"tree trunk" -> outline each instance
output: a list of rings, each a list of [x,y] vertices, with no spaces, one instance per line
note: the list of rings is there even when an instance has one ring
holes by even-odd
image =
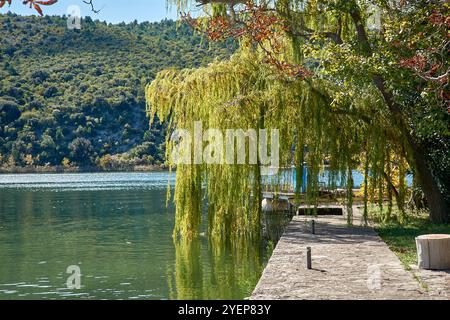
[[[433,175],[428,164],[425,159],[425,153],[420,153],[420,147],[418,152],[417,150],[414,158],[415,164],[416,173],[418,176],[422,190],[423,191],[429,207],[430,211],[430,220],[434,223],[449,223],[449,209],[446,200],[440,190],[435,177]]]
[[[392,114],[394,122],[402,134],[405,141],[407,152],[413,163],[414,168],[430,209],[430,220],[434,223],[445,223],[449,222],[448,206],[446,200],[440,190],[438,184],[437,180],[434,176],[427,161],[427,152],[421,148],[421,147],[412,136],[408,127],[405,122],[404,117],[400,108],[394,101],[392,94],[385,89],[384,79],[379,76],[374,76],[373,79],[374,83],[382,94],[388,107]]]

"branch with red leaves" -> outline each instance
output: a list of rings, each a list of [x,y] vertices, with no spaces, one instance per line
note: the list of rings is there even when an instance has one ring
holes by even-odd
[[[245,5],[239,12],[239,17],[234,16],[219,16],[213,17],[207,20],[206,27],[202,26],[198,19],[194,19],[188,14],[182,14],[182,19],[194,29],[205,34],[212,41],[224,41],[228,39],[246,39],[257,45],[265,53],[266,57],[265,62],[273,66],[284,74],[296,79],[303,79],[311,77],[312,73],[302,66],[282,61],[278,57],[282,52],[283,45],[282,40],[282,34],[287,31],[284,21],[278,17],[275,12],[264,3],[258,5],[248,0]]]
[[[448,39],[448,30],[450,26],[450,16],[446,10],[445,13],[434,11],[428,18],[428,22],[433,28],[434,34],[440,31],[447,34],[447,38],[441,43],[439,47],[431,47],[424,49],[414,49],[412,57],[400,59],[399,66],[413,71],[415,75],[435,88],[440,98],[445,104],[449,113],[450,113],[450,68],[448,65],[448,54],[450,51],[450,42]],[[423,33],[418,34],[423,38],[425,37]]]
[[[54,4],[58,2],[58,0],[24,0],[22,1],[24,5],[29,5],[30,8],[34,8],[41,16],[43,15],[43,11],[41,7],[42,5],[45,6],[49,6]],[[83,0],[83,2],[91,6],[91,11],[95,13],[99,13],[100,11],[101,10],[96,10],[93,3],[93,0]],[[13,0],[0,0],[0,8],[2,8],[7,2],[10,6]]]
[[[41,5],[47,6],[55,4],[59,0],[24,0],[23,3],[25,5],[29,5],[30,8],[34,8],[41,16],[43,15],[43,11],[42,10]],[[10,6],[13,0],[0,0],[0,8],[2,8],[7,2]]]

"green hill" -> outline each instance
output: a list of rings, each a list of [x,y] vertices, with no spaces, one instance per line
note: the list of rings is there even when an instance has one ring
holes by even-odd
[[[236,47],[232,44],[211,44],[192,32],[188,26],[169,21],[154,23],[108,24],[87,18],[82,20],[82,30],[68,30],[65,17],[25,17],[12,14],[0,15],[0,26],[2,33],[0,40],[0,166],[6,167],[41,166],[100,166],[106,169],[127,168],[131,165],[141,165],[160,164],[163,159],[164,128],[157,126],[150,128],[145,113],[144,88],[160,70],[170,67],[183,68],[205,65],[216,57],[221,59],[231,54]]]

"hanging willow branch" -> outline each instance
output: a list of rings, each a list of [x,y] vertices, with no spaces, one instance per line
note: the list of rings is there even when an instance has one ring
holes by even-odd
[[[254,128],[277,129],[281,131],[280,152],[280,167],[296,166],[297,172],[302,172],[304,160],[308,165],[307,202],[316,207],[319,193],[318,177],[324,166],[323,159],[327,158],[333,175],[330,180],[330,188],[335,187],[337,177],[349,177],[343,183],[348,186],[348,203],[351,211],[353,182],[351,170],[357,167],[357,163],[352,159],[361,152],[363,136],[368,127],[366,122],[355,119],[351,113],[333,113],[328,98],[337,88],[335,84],[323,80],[287,81],[277,75],[271,67],[260,62],[264,57],[264,53],[244,48],[231,57],[229,61],[216,62],[204,68],[183,70],[167,70],[160,73],[146,91],[149,115],[168,122],[169,129],[184,128],[192,131],[194,121],[201,121],[206,126],[224,131],[229,128]],[[202,217],[202,199],[206,198],[208,205],[206,218],[209,226],[208,231],[211,235],[222,238],[238,235],[258,234],[260,226],[260,209],[262,185],[263,180],[258,165],[219,165],[177,165],[176,184],[174,199],[176,206],[176,223],[174,235],[191,237],[197,235]],[[374,100],[372,95],[367,95],[356,103],[373,107]],[[176,167],[170,161],[172,142],[169,138],[167,144],[169,166]],[[269,179],[272,184],[282,183],[283,179]]]

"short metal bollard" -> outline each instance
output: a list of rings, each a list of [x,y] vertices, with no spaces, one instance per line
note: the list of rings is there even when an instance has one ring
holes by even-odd
[[[307,265],[307,269],[312,269],[311,252],[311,247],[307,247],[306,250]]]
[[[313,234],[314,236],[315,232],[315,220],[312,220],[311,223],[311,234]]]

